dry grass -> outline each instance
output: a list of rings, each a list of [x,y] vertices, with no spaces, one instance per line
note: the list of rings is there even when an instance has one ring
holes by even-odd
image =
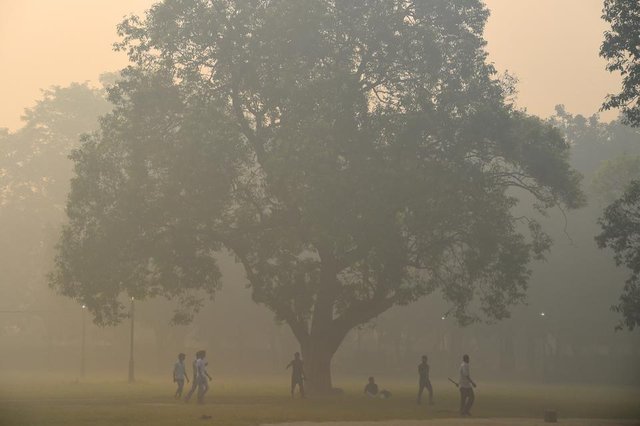
[[[542,419],[518,418],[465,418],[463,419],[443,419],[417,420],[392,420],[383,422],[385,426],[549,426],[549,423],[545,423]],[[640,420],[622,419],[586,419],[560,419],[561,426],[636,426],[640,425]],[[298,422],[269,425],[262,426],[368,426],[380,426],[382,422],[376,421],[356,421],[354,422]]]
[[[347,383],[343,396],[291,400],[287,393],[287,377],[281,380],[257,381],[215,380],[205,405],[185,404],[172,398],[173,383],[147,382],[130,385],[120,382],[98,382],[76,383],[60,381],[0,382],[0,425],[22,426],[47,425],[83,426],[118,425],[130,426],[199,425],[222,425],[239,426],[311,421],[369,421],[352,425],[371,425],[371,421],[408,426],[414,426],[428,419],[438,419],[431,426],[452,426],[460,424],[465,426],[506,425],[528,426],[542,423],[530,419],[540,419],[545,409],[557,409],[563,425],[616,426],[623,423],[601,423],[597,420],[569,422],[563,419],[573,418],[588,419],[640,419],[640,388],[582,386],[536,386],[497,384],[482,384],[476,391],[476,404],[473,409],[474,419],[458,419],[457,414],[457,390],[444,382],[435,382],[436,406],[416,406],[414,398],[414,385],[409,383],[385,384],[394,392],[391,400],[370,400],[363,397],[361,383]],[[395,420],[415,420],[406,423]],[[203,415],[212,417],[203,420]]]

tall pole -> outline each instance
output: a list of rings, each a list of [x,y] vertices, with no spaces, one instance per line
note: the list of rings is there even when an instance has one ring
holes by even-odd
[[[82,327],[81,350],[81,357],[80,374],[81,378],[85,378],[85,344],[86,328],[85,313],[86,309],[86,305],[82,305]]]
[[[131,320],[130,327],[130,350],[129,367],[128,382],[132,384],[135,380],[134,375],[134,297],[131,297],[130,320]]]

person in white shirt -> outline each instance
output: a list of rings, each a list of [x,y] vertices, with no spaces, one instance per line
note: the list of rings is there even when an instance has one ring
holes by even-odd
[[[204,402],[204,395],[209,389],[208,381],[212,380],[211,376],[208,373],[206,368],[207,364],[205,361],[206,351],[202,350],[203,351],[199,351],[200,356],[198,358],[196,362],[196,375],[198,383],[198,393],[197,400],[200,405]]]
[[[476,387],[476,383],[472,379],[470,375],[469,357],[466,353],[463,357],[463,362],[460,367],[460,376],[458,385],[460,392],[461,401],[460,402],[460,412],[461,416],[469,416],[471,415],[470,411],[475,399],[473,388]]]
[[[199,358],[200,351],[196,353],[196,358],[193,360],[192,365],[192,385],[190,390],[185,397],[185,402],[189,402],[189,401],[191,397],[198,387],[197,372],[197,361]]]
[[[189,383],[189,379],[186,373],[186,368],[184,362],[186,356],[183,352],[178,355],[178,361],[175,363],[173,373],[173,379],[174,383],[177,383],[178,387],[175,393],[175,398],[177,399],[181,398],[183,390],[185,379]]]

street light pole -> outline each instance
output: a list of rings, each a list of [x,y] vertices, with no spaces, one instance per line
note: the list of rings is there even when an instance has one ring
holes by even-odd
[[[82,327],[81,350],[81,359],[80,374],[81,378],[85,378],[85,348],[86,324],[85,317],[86,305],[82,304]]]
[[[131,297],[130,320],[131,320],[130,327],[130,350],[129,367],[128,382],[132,384],[135,380],[134,375],[134,297]]]

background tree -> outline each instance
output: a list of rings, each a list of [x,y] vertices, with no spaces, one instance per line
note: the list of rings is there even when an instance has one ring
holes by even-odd
[[[592,235],[603,231],[593,227],[590,223],[607,223],[610,230],[597,237],[598,245],[602,248],[609,246],[616,249],[608,239],[615,238],[611,232],[620,218],[608,216],[618,209],[605,210],[605,218],[598,219],[602,214],[602,205],[607,205],[623,197],[633,180],[640,178],[640,166],[638,154],[640,154],[640,131],[636,128],[624,125],[624,120],[602,123],[596,115],[588,118],[566,112],[563,106],[558,106],[551,122],[564,133],[572,148],[572,165],[584,175],[590,183],[589,188],[590,206],[579,215],[571,217],[575,229],[574,236],[580,238],[581,235]],[[608,282],[616,273],[612,270],[603,275],[594,271],[589,272],[585,271],[589,276],[580,281],[588,282],[600,274],[601,280]],[[598,266],[598,256],[581,249],[578,254],[584,259],[591,259],[587,263]],[[594,293],[594,300],[598,301],[606,299],[606,293]],[[613,308],[626,315],[620,304]],[[569,260],[572,255],[564,254],[564,259]],[[593,304],[589,310],[597,309],[597,304]],[[601,265],[600,270],[604,272],[606,265]],[[617,262],[625,263],[617,257]],[[627,307],[633,306],[627,303]]]
[[[87,84],[74,83],[67,87],[53,87],[43,91],[42,96],[33,107],[26,110],[23,117],[24,126],[16,132],[5,132],[0,135],[0,272],[6,283],[0,290],[1,298],[5,309],[32,306],[36,294],[42,294],[41,289],[46,289],[44,278],[49,267],[58,229],[64,218],[64,205],[72,172],[72,163],[67,157],[73,148],[78,147],[80,134],[97,128],[98,116],[109,111],[110,107],[102,91],[90,88]]]
[[[623,315],[623,324],[632,331],[640,322],[640,247],[638,243],[638,238],[640,227],[640,212],[638,208],[640,204],[640,181],[634,179],[621,197],[606,208],[603,217],[598,221],[602,228],[602,233],[598,235],[597,241],[600,248],[609,247],[615,252],[614,259],[618,265],[623,264],[631,269],[632,275],[626,282],[623,293],[614,309]]]
[[[640,2],[625,0],[605,0],[602,18],[611,25],[611,30],[605,32],[603,43],[600,50],[600,56],[608,60],[607,70],[611,72],[619,72],[623,79],[621,93],[609,96],[603,106],[603,109],[620,108],[625,122],[633,126],[640,126]]]
[[[591,184],[593,192],[597,199],[605,204],[610,204],[621,197],[628,186],[633,180],[640,178],[640,156],[634,155],[622,155],[609,160],[605,160],[597,170]]]
[[[74,153],[76,172],[67,209],[69,224],[63,232],[51,282],[62,294],[84,301],[100,323],[118,322],[126,313],[120,296],[125,293],[141,298],[163,295],[183,302],[176,318],[186,320],[202,305],[202,295],[213,295],[221,282],[214,253],[229,250],[244,267],[255,301],[268,307],[289,326],[300,344],[312,386],[320,392],[331,389],[330,360],[349,331],[398,304],[405,304],[439,289],[460,322],[508,317],[510,306],[524,299],[531,258],[540,257],[550,244],[536,219],[513,215],[517,191],[529,193],[540,211],[554,206],[579,207],[583,202],[578,175],[567,163],[569,147],[555,128],[514,109],[505,99],[512,89],[499,81],[487,61],[482,34],[488,13],[481,1],[410,2],[397,0],[353,2],[315,1],[184,1],[157,3],[143,20],[134,16],[121,23],[122,47],[135,64],[123,73],[123,80],[110,92],[115,111],[103,119],[100,132],[85,138],[82,148]]]
[[[608,123],[602,122],[597,114],[586,117],[580,114],[573,114],[567,111],[563,105],[557,105],[553,116],[549,118],[548,122],[561,131],[563,135],[571,146],[571,163],[578,171],[589,179],[593,179],[595,170],[602,166],[603,161],[611,160],[616,157],[621,157],[629,154],[633,155],[639,153],[638,143],[638,130],[623,123],[619,120],[612,121]]]
[[[605,38],[599,54],[609,61],[607,69],[612,72],[620,72],[623,78],[622,89],[619,94],[609,96],[603,106],[604,109],[619,108],[624,121],[634,127],[640,127],[640,3],[631,1],[617,0],[605,0],[602,18],[611,25],[611,30],[605,33]],[[619,304],[613,308],[623,314],[624,322],[629,329],[633,329],[640,319],[640,291],[638,283],[638,266],[635,259],[639,248],[634,243],[639,231],[634,227],[635,217],[639,202],[638,193],[639,181],[633,181],[621,197],[606,208],[600,221],[603,231],[597,238],[598,246],[603,247],[610,247],[614,250],[616,263],[628,266],[632,271],[632,275],[627,282]]]
[[[16,346],[26,347],[40,341],[50,355],[55,341],[63,341],[75,332],[73,325],[81,316],[80,306],[53,294],[47,287],[46,274],[51,269],[54,249],[64,217],[64,205],[72,172],[72,162],[67,158],[72,149],[78,146],[80,134],[97,128],[99,116],[109,111],[110,107],[102,90],[92,88],[85,84],[74,83],[66,87],[55,86],[43,91],[33,107],[25,110],[22,127],[14,132],[5,131],[0,133],[0,274],[2,281],[0,292],[0,335],[16,337],[10,342],[5,343],[7,357],[18,352]]]

